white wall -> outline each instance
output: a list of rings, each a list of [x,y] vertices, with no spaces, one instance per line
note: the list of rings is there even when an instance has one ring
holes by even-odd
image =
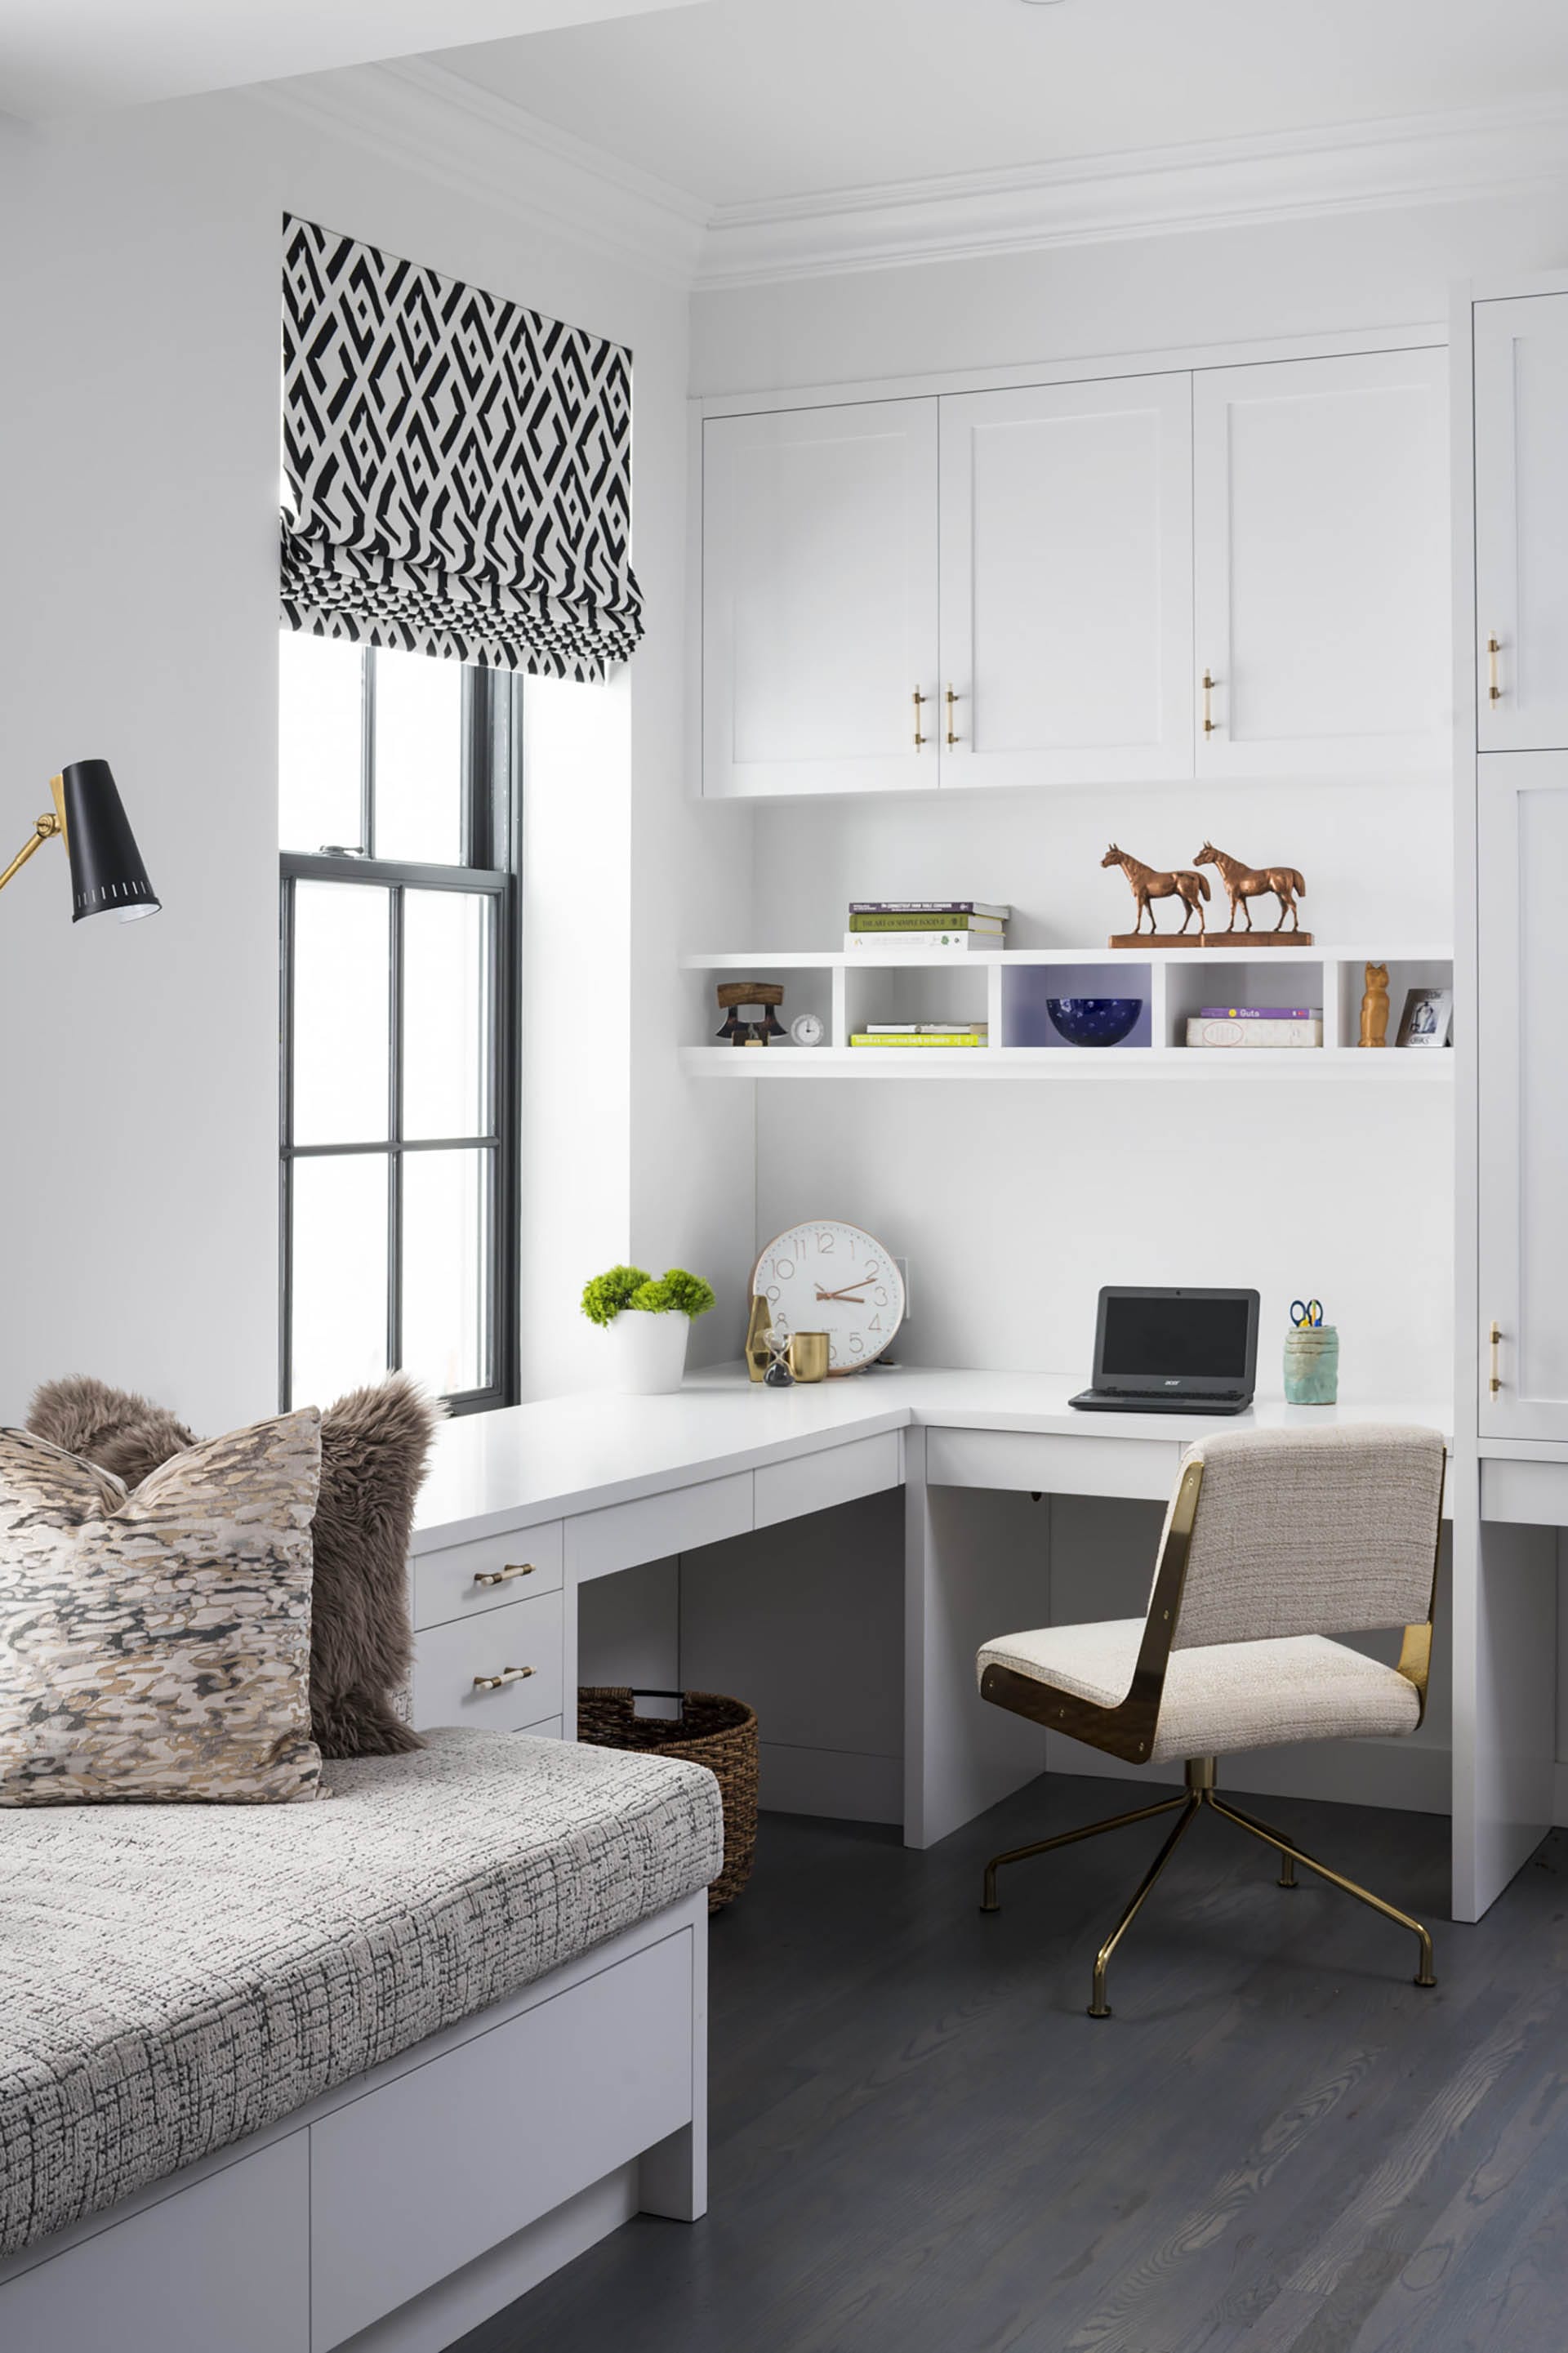
[[[113,762],[164,911],[141,926],[68,923],[64,858],[49,847],[0,903],[0,996],[8,1010],[0,1211],[9,1265],[0,1345],[0,1418],[19,1419],[37,1378],[79,1368],[153,1390],[205,1429],[270,1411],[276,1403],[277,1217],[276,607],[280,215],[287,206],[628,343],[635,349],[636,562],[647,596],[648,643],[590,728],[595,754],[541,765],[534,902],[558,873],[588,882],[573,913],[578,963],[552,968],[531,1012],[524,1099],[531,1174],[549,1197],[524,1306],[531,1381],[558,1390],[595,1377],[574,1296],[586,1274],[635,1249],[661,1265],[681,1257],[728,1281],[731,1321],[750,1244],[750,1132],[732,1105],[681,1097],[667,1022],[678,886],[730,903],[743,881],[746,824],[699,821],[679,793],[688,306],[682,294],[300,122],[258,97],[190,100],[44,132],[0,128],[0,308],[9,336],[0,390],[0,440],[9,455],[0,621],[5,655],[3,831],[21,841],[62,761],[99,754]],[[558,1022],[545,1052],[540,1014]]]

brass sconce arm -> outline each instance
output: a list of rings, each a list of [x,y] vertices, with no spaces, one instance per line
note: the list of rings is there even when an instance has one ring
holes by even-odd
[[[37,819],[33,834],[7,866],[0,873],[0,890],[5,887],[45,842],[58,835],[63,839],[66,832],[62,778],[58,776],[51,779],[51,790],[56,807]]]

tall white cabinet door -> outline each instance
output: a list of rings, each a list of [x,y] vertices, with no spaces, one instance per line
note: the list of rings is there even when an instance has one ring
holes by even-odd
[[[1196,559],[1196,666],[1215,682],[1198,696],[1197,766],[1199,776],[1377,775],[1447,767],[1450,724],[1446,354],[1417,350],[1201,371],[1194,379],[1194,531]]]
[[[1564,1086],[1563,1005],[1568,1002],[1568,928],[1563,903],[1568,871],[1568,752],[1483,756],[1479,763],[1478,882],[1479,1121],[1479,1427],[1483,1436],[1568,1440],[1568,1086]],[[1497,1393],[1490,1391],[1488,1330],[1494,1320],[1500,1328]]]
[[[703,791],[708,797],[844,793],[937,786],[937,411],[935,398],[707,419],[703,436]]]
[[[1013,785],[1174,778],[1192,775],[1191,377],[1184,374],[946,396],[941,400],[942,785]]]
[[[1478,302],[1474,323],[1478,738],[1482,751],[1568,747],[1568,295]]]

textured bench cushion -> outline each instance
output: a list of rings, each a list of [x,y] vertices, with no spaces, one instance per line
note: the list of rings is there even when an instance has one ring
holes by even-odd
[[[266,2125],[706,1884],[721,1866],[722,1824],[717,1781],[689,1764],[511,1735],[444,1731],[417,1754],[332,1763],[323,1770],[330,1803],[274,1808],[129,1806],[14,1811],[0,1820],[0,2255],[10,2253]]]

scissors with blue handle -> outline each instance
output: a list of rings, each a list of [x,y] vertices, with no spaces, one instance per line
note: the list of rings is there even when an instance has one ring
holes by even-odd
[[[1305,1301],[1297,1298],[1291,1303],[1289,1312],[1293,1324],[1298,1328],[1320,1328],[1323,1322],[1323,1312],[1321,1301],[1315,1299]]]

